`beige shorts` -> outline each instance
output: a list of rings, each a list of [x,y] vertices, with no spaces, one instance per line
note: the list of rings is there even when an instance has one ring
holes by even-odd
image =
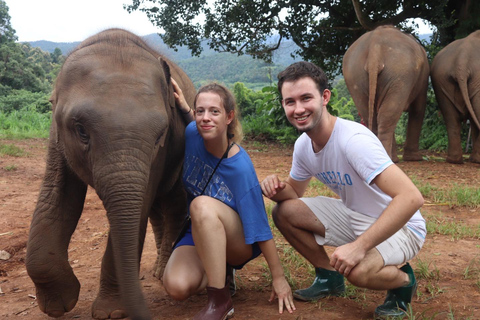
[[[321,196],[313,198],[300,198],[304,202],[323,224],[325,228],[325,237],[315,234],[316,241],[319,245],[337,247],[354,241],[370,227],[376,220],[375,218],[353,211],[346,207],[341,200]],[[405,225],[405,226],[398,231],[388,239],[376,246],[384,261],[384,265],[400,265],[412,259],[419,251],[423,247],[424,240]]]

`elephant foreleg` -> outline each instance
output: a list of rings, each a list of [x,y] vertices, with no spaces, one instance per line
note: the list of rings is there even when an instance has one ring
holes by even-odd
[[[58,317],[73,309],[78,300],[80,285],[68,261],[68,246],[83,209],[87,186],[74,175],[67,167],[62,157],[50,145],[49,156],[45,176],[31,224],[27,249],[26,266],[29,275],[35,284],[37,300],[40,309],[49,316]]]
[[[102,260],[100,283],[100,290],[92,306],[92,318],[97,319],[122,319],[128,316],[123,304],[117,277],[115,270],[115,261],[111,235],[109,235],[106,250]],[[139,258],[138,265],[140,265],[140,259],[143,249],[146,231],[147,218],[143,218],[140,223],[139,238]]]

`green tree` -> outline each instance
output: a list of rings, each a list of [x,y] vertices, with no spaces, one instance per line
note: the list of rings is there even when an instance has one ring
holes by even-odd
[[[13,90],[27,90],[33,92],[49,92],[54,79],[58,71],[60,62],[63,62],[61,57],[57,56],[57,63],[53,63],[53,57],[49,54],[37,48],[32,48],[28,43],[16,43],[17,38],[15,34],[15,30],[11,27],[8,8],[4,0],[0,0],[0,95],[6,96]]]
[[[192,1],[188,0],[131,0],[133,4],[125,6],[128,11],[139,10],[145,12],[154,25],[162,28],[165,32],[162,36],[166,44],[173,47],[186,45],[195,56],[202,52],[202,41],[207,39],[209,47],[217,51],[226,51],[241,54],[247,53],[267,61],[271,59],[273,51],[280,47],[281,41],[292,40],[299,48],[296,54],[321,66],[331,75],[340,73],[341,60],[348,46],[364,33],[380,25],[391,24],[413,33],[413,28],[408,26],[408,22],[415,18],[423,19],[437,30],[434,40],[442,47],[454,40],[480,28],[480,2],[468,0],[303,0],[296,1],[280,0],[234,0],[230,1],[216,0],[214,2],[205,0]]]
[[[11,18],[9,14],[9,9],[5,2],[6,1],[0,0],[0,45],[5,43],[14,42],[18,39],[16,36],[16,31],[12,28],[10,20]]]
[[[236,82],[233,87],[233,92],[238,107],[240,111],[241,116],[244,117],[252,116],[256,114],[256,109],[258,105],[257,101],[263,99],[264,95],[261,91],[257,92],[253,90],[246,87],[244,83],[240,82]]]

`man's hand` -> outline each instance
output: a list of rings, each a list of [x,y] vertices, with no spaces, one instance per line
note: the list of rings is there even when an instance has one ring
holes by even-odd
[[[347,277],[353,268],[364,259],[366,254],[366,250],[355,241],[339,247],[335,250],[331,257],[330,261],[330,265],[341,274]]]
[[[271,199],[274,196],[279,192],[283,190],[286,186],[285,182],[280,181],[280,180],[277,175],[269,175],[262,181],[260,185],[263,193],[264,195],[265,196]]]

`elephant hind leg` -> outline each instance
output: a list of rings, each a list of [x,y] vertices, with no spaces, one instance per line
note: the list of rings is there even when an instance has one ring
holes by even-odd
[[[471,124],[472,143],[473,149],[472,147],[472,152],[469,158],[469,161],[475,163],[480,163],[480,147],[479,128],[476,127],[475,124]]]
[[[420,136],[425,114],[426,100],[426,92],[416,99],[410,106],[408,112],[408,120],[403,160],[406,161],[422,161],[423,159],[419,151],[419,144]]]

